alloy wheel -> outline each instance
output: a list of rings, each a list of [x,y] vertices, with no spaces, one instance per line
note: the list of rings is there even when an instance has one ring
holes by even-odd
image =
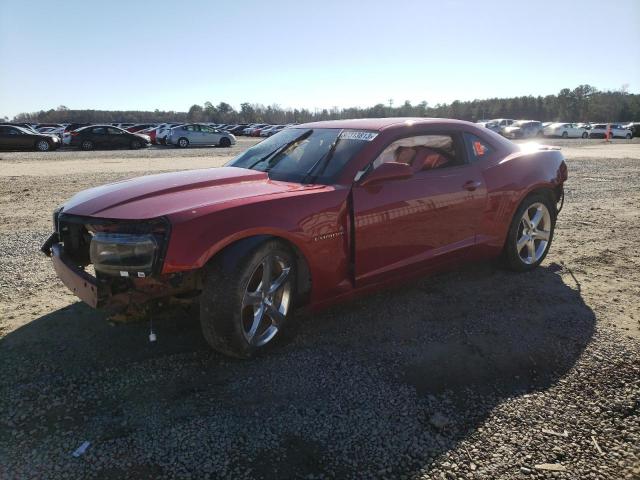
[[[521,261],[528,265],[534,264],[542,258],[548,248],[551,232],[551,216],[547,207],[541,202],[531,204],[524,212],[519,225],[516,243],[516,250]]]
[[[289,309],[291,301],[291,288],[290,275],[291,267],[284,258],[274,255],[269,255],[264,258],[251,275],[242,300],[241,315],[242,329],[245,339],[250,345],[258,347],[266,344],[274,338],[283,324]]]
[[[38,150],[41,151],[48,151],[50,147],[48,142],[45,140],[39,140],[36,146]]]

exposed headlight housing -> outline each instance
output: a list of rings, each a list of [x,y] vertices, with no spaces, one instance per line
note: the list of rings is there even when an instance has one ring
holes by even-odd
[[[154,234],[135,234],[98,232],[93,235],[90,244],[90,258],[96,271],[111,275],[144,277],[152,273],[158,250],[158,244]]]

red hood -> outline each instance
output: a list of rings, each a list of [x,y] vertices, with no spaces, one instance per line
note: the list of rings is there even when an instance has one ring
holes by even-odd
[[[217,168],[183,171],[139,177],[81,191],[64,204],[64,212],[75,215],[92,216],[113,219],[149,219],[220,203],[231,202],[258,196],[269,195],[308,188],[299,184],[270,181],[266,173],[257,171],[232,167]]]

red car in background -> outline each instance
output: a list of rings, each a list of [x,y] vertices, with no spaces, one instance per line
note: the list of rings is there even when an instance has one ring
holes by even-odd
[[[154,127],[154,128],[157,127],[157,124],[136,124],[125,129],[130,133],[134,133]]]
[[[83,300],[94,307],[127,311],[175,295],[192,295],[199,299],[201,327],[212,348],[237,357],[249,357],[278,340],[296,306],[321,307],[412,277],[452,268],[460,263],[503,256],[507,266],[516,271],[529,271],[541,263],[550,248],[568,169],[559,150],[535,146],[521,147],[486,129],[464,121],[415,118],[388,118],[316,122],[285,129],[242,153],[224,167],[144,176],[79,192],[54,213],[54,233],[43,246],[62,281]],[[95,277],[84,269],[93,264]]]
[[[157,142],[156,138],[157,134],[158,127],[154,126],[146,129],[140,130],[136,133],[148,135],[152,144],[156,144]]]

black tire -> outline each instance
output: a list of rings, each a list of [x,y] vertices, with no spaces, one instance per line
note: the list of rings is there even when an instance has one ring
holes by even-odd
[[[135,150],[136,149],[140,149],[142,145],[142,142],[138,140],[133,140],[130,145],[130,148]]]
[[[565,139],[568,138],[568,132],[564,131],[566,132],[563,132],[561,136]]]
[[[633,137],[632,136],[630,133],[628,133],[625,138],[629,140]]]
[[[582,137],[583,139],[587,139],[589,136],[590,135],[586,132],[583,132]]]
[[[548,253],[552,243],[557,215],[555,204],[549,198],[549,196],[542,193],[532,193],[524,199],[516,211],[512,220],[502,254],[505,265],[508,269],[519,272],[523,272],[532,270],[538,266],[544,259]],[[528,264],[523,261],[517,249],[516,245],[521,226],[521,221],[525,211],[529,209],[532,205],[538,203],[543,203],[547,208],[550,215],[550,228],[549,239],[545,251],[536,262]]]
[[[178,147],[183,148],[187,148],[189,145],[189,141],[187,138],[183,137],[179,138],[176,144]]]
[[[41,139],[36,142],[34,146],[37,151],[45,152],[51,150],[52,146],[50,142],[44,139]]]
[[[287,246],[278,240],[269,240],[257,246],[234,266],[223,265],[222,261],[212,260],[204,269],[202,292],[200,298],[200,320],[202,332],[208,344],[215,350],[225,355],[240,358],[249,358],[269,349],[285,336],[291,314],[295,294],[296,276],[295,257]],[[283,288],[288,288],[290,298],[288,308],[275,336],[264,345],[256,346],[249,343],[245,335],[246,308],[243,312],[243,299],[247,290],[252,289],[250,286],[264,259],[269,256],[275,256],[285,261],[291,266],[287,279],[283,284]]]
[[[80,148],[85,151],[93,150],[94,149],[94,145],[92,141],[90,140],[83,140],[81,143]]]
[[[222,137],[219,142],[219,146],[222,147],[227,148],[231,146],[231,140],[227,137]]]

